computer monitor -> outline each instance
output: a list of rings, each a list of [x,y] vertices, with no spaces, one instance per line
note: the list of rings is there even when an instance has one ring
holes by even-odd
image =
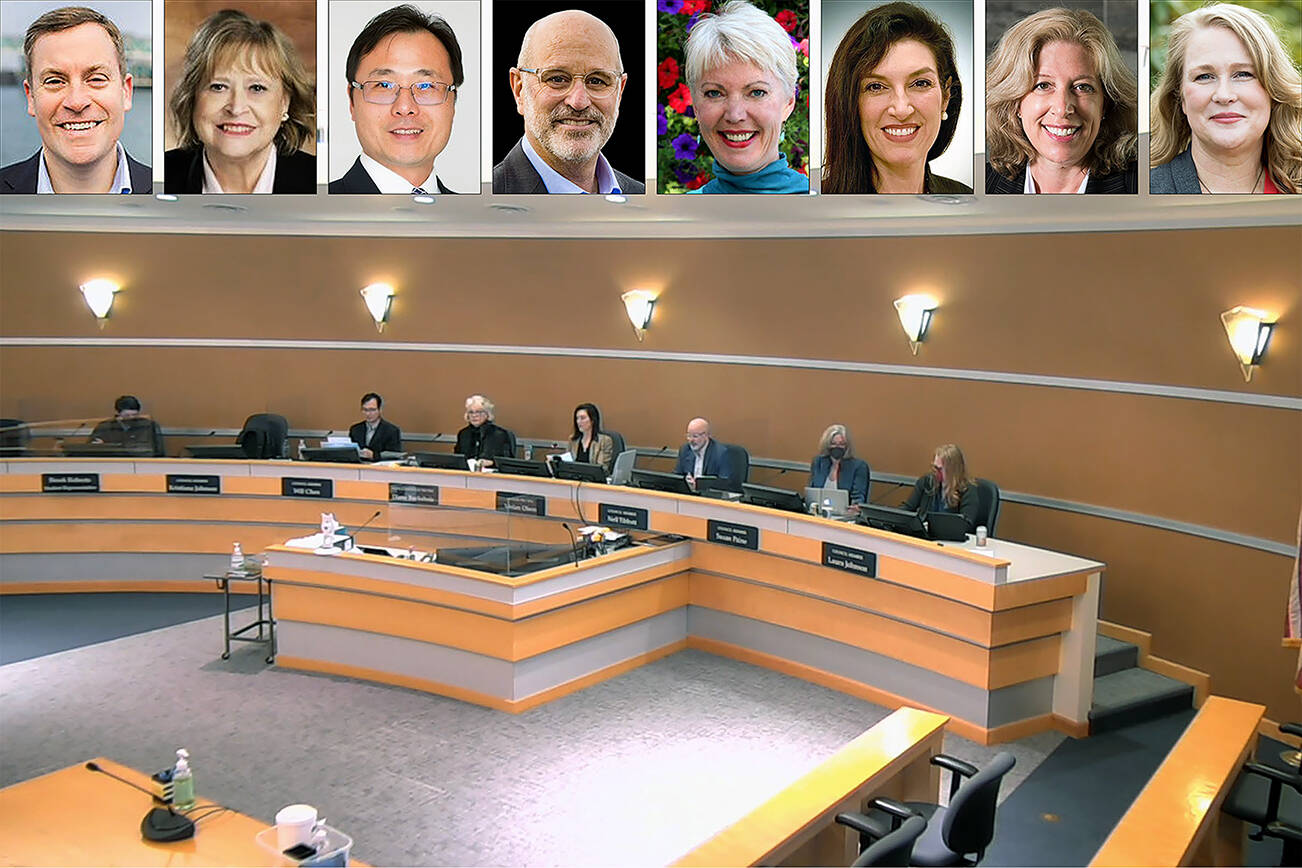
[[[926,537],[926,530],[919,515],[912,511],[897,508],[875,505],[865,503],[860,505],[859,522],[875,528],[912,536]]]
[[[683,494],[694,494],[684,477],[678,474],[655,471],[632,469],[631,474],[632,485],[636,487]]]
[[[743,500],[754,505],[776,509],[798,512],[802,512],[806,509],[804,500],[798,492],[775,487],[747,483],[743,483]]]
[[[556,478],[561,479],[606,483],[607,477],[604,468],[598,464],[569,461],[554,461],[551,467]]]
[[[934,512],[929,512],[926,519],[928,537],[933,540],[944,541],[965,541],[969,531],[967,521],[960,513]]]
[[[636,449],[626,449],[618,454],[615,459],[612,470],[610,482],[613,485],[628,485],[631,479],[631,473],[637,457]]]
[[[502,456],[498,456],[491,459],[499,472],[517,475],[526,476],[550,478],[552,474],[547,462],[518,459]]]
[[[242,446],[235,444],[224,444],[220,445],[196,445],[186,446],[185,449],[192,458],[203,459],[244,460],[248,458]]]
[[[417,466],[426,468],[469,471],[469,465],[466,456],[456,453],[413,452],[409,457],[414,460]]]
[[[346,447],[338,446],[332,446],[317,448],[306,447],[301,450],[301,459],[308,461],[343,463],[361,463],[360,453],[354,443]]]

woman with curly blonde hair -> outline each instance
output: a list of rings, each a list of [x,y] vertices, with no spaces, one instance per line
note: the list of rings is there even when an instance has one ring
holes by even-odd
[[[1170,27],[1166,67],[1152,96],[1150,192],[1158,194],[1181,193],[1302,193],[1302,78],[1268,19],[1257,11],[1232,4],[1211,4],[1180,16]]]
[[[1137,83],[1133,72],[1125,66],[1111,32],[1092,14],[1082,10],[1055,8],[1035,13],[1017,22],[1004,33],[987,64],[987,148],[986,193],[1137,193]]]

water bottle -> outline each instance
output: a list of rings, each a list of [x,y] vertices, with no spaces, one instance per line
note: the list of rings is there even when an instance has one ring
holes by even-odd
[[[298,446],[298,460],[305,460],[304,453],[307,447],[305,439],[300,439]]]
[[[172,778],[173,802],[174,808],[181,811],[187,811],[194,807],[196,801],[193,774],[188,762],[189,752],[183,748],[177,750],[177,759]]]
[[[244,571],[244,555],[242,551],[240,543],[235,542],[233,546],[230,562],[230,572],[233,574],[242,574]]]

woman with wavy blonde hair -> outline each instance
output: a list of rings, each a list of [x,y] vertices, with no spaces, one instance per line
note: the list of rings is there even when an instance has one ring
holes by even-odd
[[[1152,96],[1150,193],[1302,193],[1302,78],[1268,19],[1256,11],[1232,4],[1212,4],[1184,14],[1170,26],[1166,67]]]
[[[1094,14],[1081,10],[1054,8],[1035,13],[1017,22],[1004,33],[987,64],[987,146],[986,193],[1137,193],[1137,83],[1133,72],[1126,67],[1112,35]]]
[[[980,507],[976,483],[968,475],[963,454],[956,444],[944,444],[935,449],[931,471],[918,479],[902,508],[927,513],[936,512],[959,513],[966,519],[970,530],[975,529]]]

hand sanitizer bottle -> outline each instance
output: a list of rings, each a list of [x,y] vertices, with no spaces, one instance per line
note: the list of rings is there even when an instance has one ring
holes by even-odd
[[[173,772],[173,805],[176,810],[187,811],[195,806],[195,793],[193,775],[188,762],[189,755],[187,750],[183,748],[177,750],[177,760]]]
[[[233,574],[242,574],[244,571],[244,555],[242,551],[240,543],[235,542],[233,546],[230,562],[230,572]]]

